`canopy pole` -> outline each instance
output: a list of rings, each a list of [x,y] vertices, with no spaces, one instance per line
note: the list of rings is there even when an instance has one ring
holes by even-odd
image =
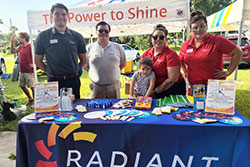
[[[241,44],[242,30],[243,21],[241,20],[239,24],[238,34],[238,38],[237,45],[240,49]],[[237,79],[238,65],[237,68],[235,70],[234,76],[234,80],[238,80]]]
[[[190,21],[190,0],[188,0],[188,11],[187,24],[187,35],[186,40],[190,39],[189,38],[190,32],[190,25],[189,27]]]
[[[37,78],[37,74],[35,60],[34,55],[35,57],[34,52],[35,54],[34,49],[34,45],[33,40],[32,31],[30,28],[29,30],[31,42],[31,52],[32,54],[33,68],[35,80],[35,84],[36,83],[38,82]]]

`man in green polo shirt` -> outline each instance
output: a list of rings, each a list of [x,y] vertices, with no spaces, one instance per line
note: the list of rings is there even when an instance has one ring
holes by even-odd
[[[68,14],[68,10],[63,4],[57,3],[51,7],[51,13],[54,23],[54,27],[48,29],[40,33],[37,38],[35,44],[35,61],[37,66],[41,69],[47,73],[47,78],[48,82],[53,81],[58,81],[60,90],[63,87],[71,87],[76,99],[80,99],[80,81],[78,72],[79,66],[82,68],[86,62],[86,49],[84,39],[81,34],[68,28],[67,26]],[[46,65],[43,61],[45,55],[46,59]],[[80,61],[78,62],[78,57]]]

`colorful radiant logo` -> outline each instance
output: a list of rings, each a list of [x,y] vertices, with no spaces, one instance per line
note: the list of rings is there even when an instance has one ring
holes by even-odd
[[[183,17],[184,15],[184,11],[182,9],[178,9],[176,10],[177,12],[177,17]]]
[[[53,153],[49,149],[49,147],[57,145],[56,144],[56,137],[58,130],[60,126],[54,123],[50,126],[50,128],[47,137],[47,148],[43,140],[38,140],[40,141],[35,142],[35,146],[38,151],[42,156],[48,160],[49,161],[38,160],[36,167],[45,167],[43,166],[50,167],[57,167],[57,161],[50,160],[51,157]],[[75,132],[73,133],[73,137],[74,141],[87,141],[93,143],[97,135],[97,134],[91,132],[87,132],[85,131],[83,132]],[[58,135],[60,137],[64,139],[66,139],[68,135],[77,129],[79,129],[81,126],[81,122],[73,122],[65,127]]]

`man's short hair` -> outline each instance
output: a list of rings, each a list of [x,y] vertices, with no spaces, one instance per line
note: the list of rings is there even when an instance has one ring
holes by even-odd
[[[96,28],[96,32],[97,30],[99,25],[107,25],[109,29],[109,33],[111,30],[111,28],[109,24],[104,21],[101,21],[97,23]]]
[[[67,14],[68,14],[68,8],[64,5],[60,3],[55,3],[57,4],[52,5],[51,9],[51,13],[52,15],[55,9],[56,8],[65,9]]]
[[[154,66],[153,65],[153,63],[151,59],[147,57],[144,58],[139,61],[139,67],[142,65],[146,65],[150,67]]]
[[[29,37],[28,33],[24,32],[20,32],[18,35],[23,38],[25,38],[26,42],[29,42],[30,36]]]

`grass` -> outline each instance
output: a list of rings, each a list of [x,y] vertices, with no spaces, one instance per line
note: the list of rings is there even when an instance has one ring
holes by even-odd
[[[250,80],[249,73],[250,75],[250,70],[249,68],[247,69],[239,69],[238,72],[237,84],[236,97],[235,108],[240,112],[247,118],[250,120],[250,109],[249,111],[250,105],[249,101],[250,97]],[[22,104],[25,104],[28,100],[22,90],[18,87],[18,83],[17,82],[13,82],[12,83],[11,78],[7,84],[8,88],[6,89],[5,90],[5,95],[10,103],[13,99],[18,97],[21,101]],[[3,131],[16,131],[18,122],[22,117],[31,113],[35,111],[34,110],[33,108],[28,107],[27,109],[27,113],[23,114],[20,115],[16,120],[9,122],[6,121],[1,118],[0,123],[0,132]],[[91,92],[89,86],[90,80],[87,72],[83,70],[83,73],[80,79],[81,79],[81,98],[85,98],[86,99],[91,97]],[[14,60],[13,56],[9,55],[6,56],[6,61],[7,71],[8,73],[12,73],[14,65]],[[126,94],[125,93],[125,85],[126,77],[122,76],[120,80],[122,84],[121,89],[121,98],[127,98],[130,96]],[[46,82],[46,76],[42,73],[43,72],[38,70],[37,75],[38,73],[38,81],[41,82]],[[234,76],[234,74],[233,74],[227,79],[232,80],[233,80]],[[6,80],[2,80],[4,86],[5,84],[6,86]],[[134,67],[135,70],[138,67]]]

